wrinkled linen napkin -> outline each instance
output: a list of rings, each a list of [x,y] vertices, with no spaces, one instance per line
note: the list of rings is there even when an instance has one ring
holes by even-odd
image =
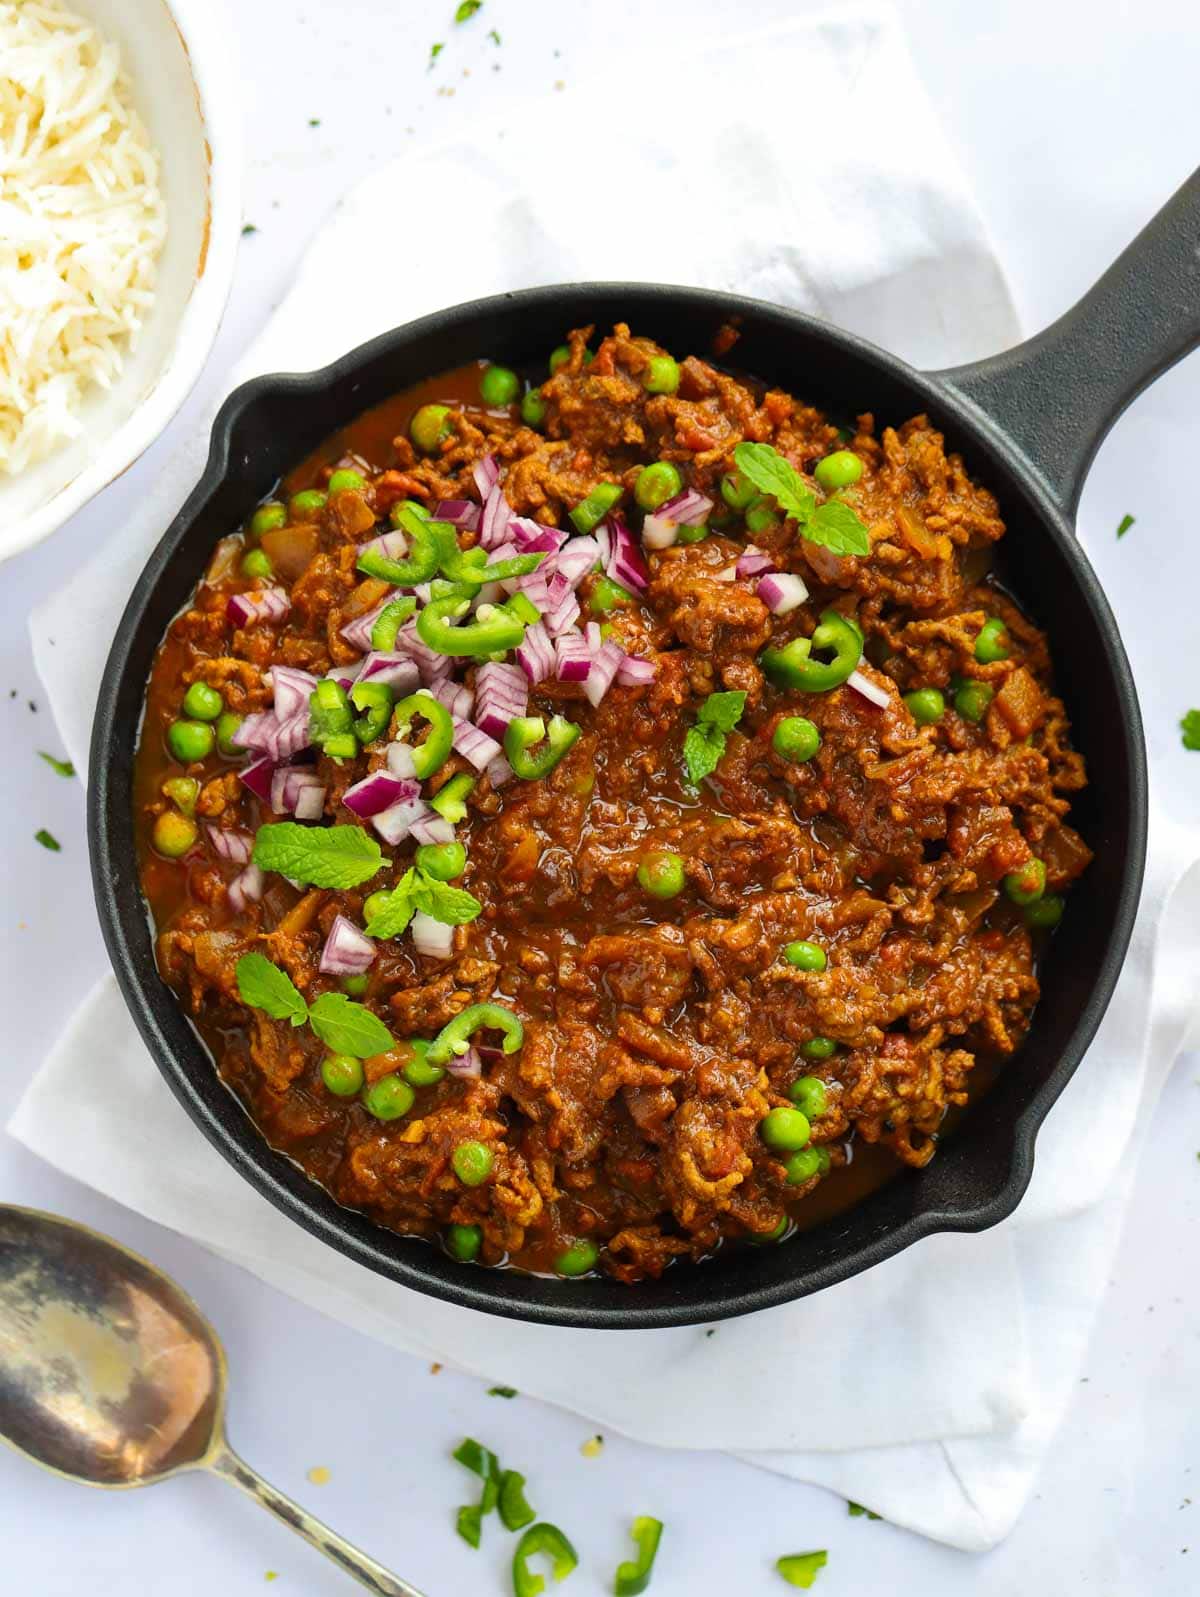
[[[56,1166],[147,1216],[205,1243],[298,1298],[396,1346],[507,1382],[648,1443],[729,1450],[758,1465],[848,1494],[902,1525],[965,1548],[989,1547],[1013,1525],[1073,1386],[1119,1230],[1129,1138],[1182,1042],[1192,985],[1178,952],[1200,941],[1200,872],[1170,901],[1171,935],[1159,941],[1159,925],[1188,854],[1186,837],[1158,821],[1146,901],[1127,968],[1101,1033],[1042,1136],[1034,1184],[1016,1219],[980,1237],[937,1236],[865,1275],[806,1301],[728,1323],[709,1339],[702,1328],[602,1335],[497,1321],[407,1291],[326,1250],[247,1187],[187,1121],[137,1037],[110,977],[87,998],[19,1104],[9,1131]],[[694,81],[720,80],[726,91],[707,116],[625,130],[603,111],[606,92],[557,100],[539,115],[380,171],[351,192],[311,246],[291,292],[229,383],[266,371],[321,365],[366,338],[445,303],[534,283],[607,278],[693,282],[762,297],[822,315],[934,368],[1012,345],[1018,332],[1007,289],[889,12],[874,4],[720,43]],[[96,680],[134,575],[199,475],[208,441],[200,432],[182,446],[141,512],[32,622],[37,661],[68,751],[83,770]],[[694,236],[673,228],[596,230],[589,196],[615,169],[671,191],[676,215],[721,219]],[[472,248],[443,254],[436,273],[406,245],[404,216],[437,213],[445,192],[472,221]],[[816,1342],[823,1347],[823,1382],[806,1393],[802,1414],[777,1401],[777,1371],[791,1351]],[[803,61],[807,123],[837,127],[820,171],[794,159],[794,65]]]

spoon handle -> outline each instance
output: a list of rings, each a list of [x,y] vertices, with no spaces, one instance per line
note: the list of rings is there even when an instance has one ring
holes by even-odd
[[[221,1449],[206,1462],[213,1472],[230,1481],[370,1591],[381,1597],[423,1597],[417,1588],[398,1578],[266,1481],[223,1442]]]

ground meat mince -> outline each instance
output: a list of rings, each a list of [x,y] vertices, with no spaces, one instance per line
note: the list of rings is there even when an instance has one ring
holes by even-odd
[[[576,329],[551,364],[521,378],[482,363],[425,382],[348,425],[221,543],[190,605],[171,625],[153,666],[136,778],[141,875],[158,930],[158,961],[262,1135],[346,1205],[481,1264],[638,1280],[737,1241],[779,1239],[850,1204],[903,1166],[924,1166],[953,1117],[1019,1046],[1037,1000],[1036,954],[1091,853],[1066,817],[1085,776],[1052,682],[1046,641],[996,579],[991,556],[1005,529],[996,503],[924,415],[881,429],[870,414],[832,420],[796,398],[693,356],[679,360],[620,325],[606,338]],[[393,646],[457,717],[453,751],[424,779],[419,806],[464,774],[473,780],[454,830],[466,863],[451,885],[476,901],[476,915],[450,927],[434,913],[372,944],[358,979],[319,969],[342,933],[361,954],[367,899],[394,886],[415,861],[414,837],[392,844],[344,802],[347,790],[387,764],[401,730],[393,720],[344,743],[301,730],[276,761],[238,746],[238,718],[271,717],[291,672],[353,683],[379,606],[407,590],[359,568],[366,544],[442,505],[439,522],[457,516],[458,560],[513,554],[489,538],[481,505],[497,468],[506,518],[596,539],[597,559],[573,581],[587,679],[530,682],[527,715],[569,722],[576,739],[543,776],[513,776],[493,748],[483,766],[462,734],[483,660],[456,656],[452,674],[406,619]],[[260,828],[294,819],[301,825],[359,827],[383,850],[379,873],[349,889],[295,881],[250,859]],[[391,1047],[331,1064],[316,1026],[243,1000],[238,964],[261,954],[308,1005],[340,992],[388,1029]],[[837,504],[868,536],[862,554],[804,535],[805,517],[737,470],[736,448],[765,445],[814,505]],[[764,667],[764,652],[810,637],[828,615],[862,647],[853,678],[813,692]],[[422,1047],[471,1005],[500,1005],[523,1023],[520,1046],[485,1024],[450,1070],[429,1069]],[[691,526],[642,522],[652,483],[709,500]],[[646,568],[614,586],[620,528]],[[696,779],[686,748],[698,722],[711,769]],[[633,659],[601,693],[590,660]],[[442,576],[408,590],[419,607],[449,592]],[[500,611],[524,574],[475,597]],[[784,604],[762,577],[786,573]]]

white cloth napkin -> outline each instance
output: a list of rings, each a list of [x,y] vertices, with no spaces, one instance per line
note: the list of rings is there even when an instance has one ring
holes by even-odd
[[[1182,1042],[1192,982],[1179,961],[1155,960],[1158,923],[1170,904],[1174,953],[1200,942],[1200,872],[1172,899],[1188,840],[1159,819],[1149,888],[1130,959],[1101,1034],[1042,1135],[1033,1187],[1017,1218],[981,1237],[943,1236],[818,1297],[717,1328],[604,1335],[498,1321],[413,1294],[324,1249],[246,1187],[185,1118],[138,1040],[110,977],[89,996],[20,1102],[9,1131],[50,1162],[153,1219],[200,1240],[309,1304],[396,1345],[507,1382],[650,1443],[732,1450],[753,1463],[846,1493],[898,1523],[966,1548],[986,1548],[1006,1533],[1020,1509],[1075,1379],[1118,1232],[1130,1138]],[[311,247],[292,291],[230,382],[264,371],[317,366],[373,334],[441,305],[518,285],[605,277],[692,282],[749,293],[820,314],[932,367],[1011,345],[1018,333],[1006,287],[888,10],[873,4],[722,44],[693,67],[694,81],[720,80],[724,92],[705,115],[613,126],[610,89],[553,102],[542,114],[377,173],[349,195]],[[185,444],[133,523],[32,620],[36,658],[68,751],[83,770],[96,678],[134,575],[199,473],[208,442],[200,433]],[[595,194],[609,192],[613,171],[671,198],[671,212],[695,227],[598,227]],[[446,193],[472,223],[469,249],[411,251],[407,217],[440,214]],[[823,1347],[823,1379],[796,1413],[776,1400],[779,1364],[815,1341]],[[808,128],[831,129],[819,165],[795,157],[797,113]],[[793,90],[802,67],[803,107]]]

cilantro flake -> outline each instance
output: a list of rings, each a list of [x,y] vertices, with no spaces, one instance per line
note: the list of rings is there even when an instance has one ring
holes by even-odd
[[[480,10],[484,0],[460,0],[454,15],[455,24],[461,24],[466,22]]]
[[[49,851],[56,852],[61,851],[61,845],[55,837],[46,829],[42,828],[35,833],[35,840]]]
[[[1200,709],[1192,708],[1187,711],[1180,721],[1181,739],[1184,749],[1195,752],[1200,752]]]
[[[61,760],[46,752],[38,750],[38,755],[45,762],[60,776],[70,778],[75,776],[75,768],[70,760]]]
[[[1116,537],[1120,540],[1135,524],[1136,518],[1130,514],[1126,514],[1122,518],[1117,528]]]

